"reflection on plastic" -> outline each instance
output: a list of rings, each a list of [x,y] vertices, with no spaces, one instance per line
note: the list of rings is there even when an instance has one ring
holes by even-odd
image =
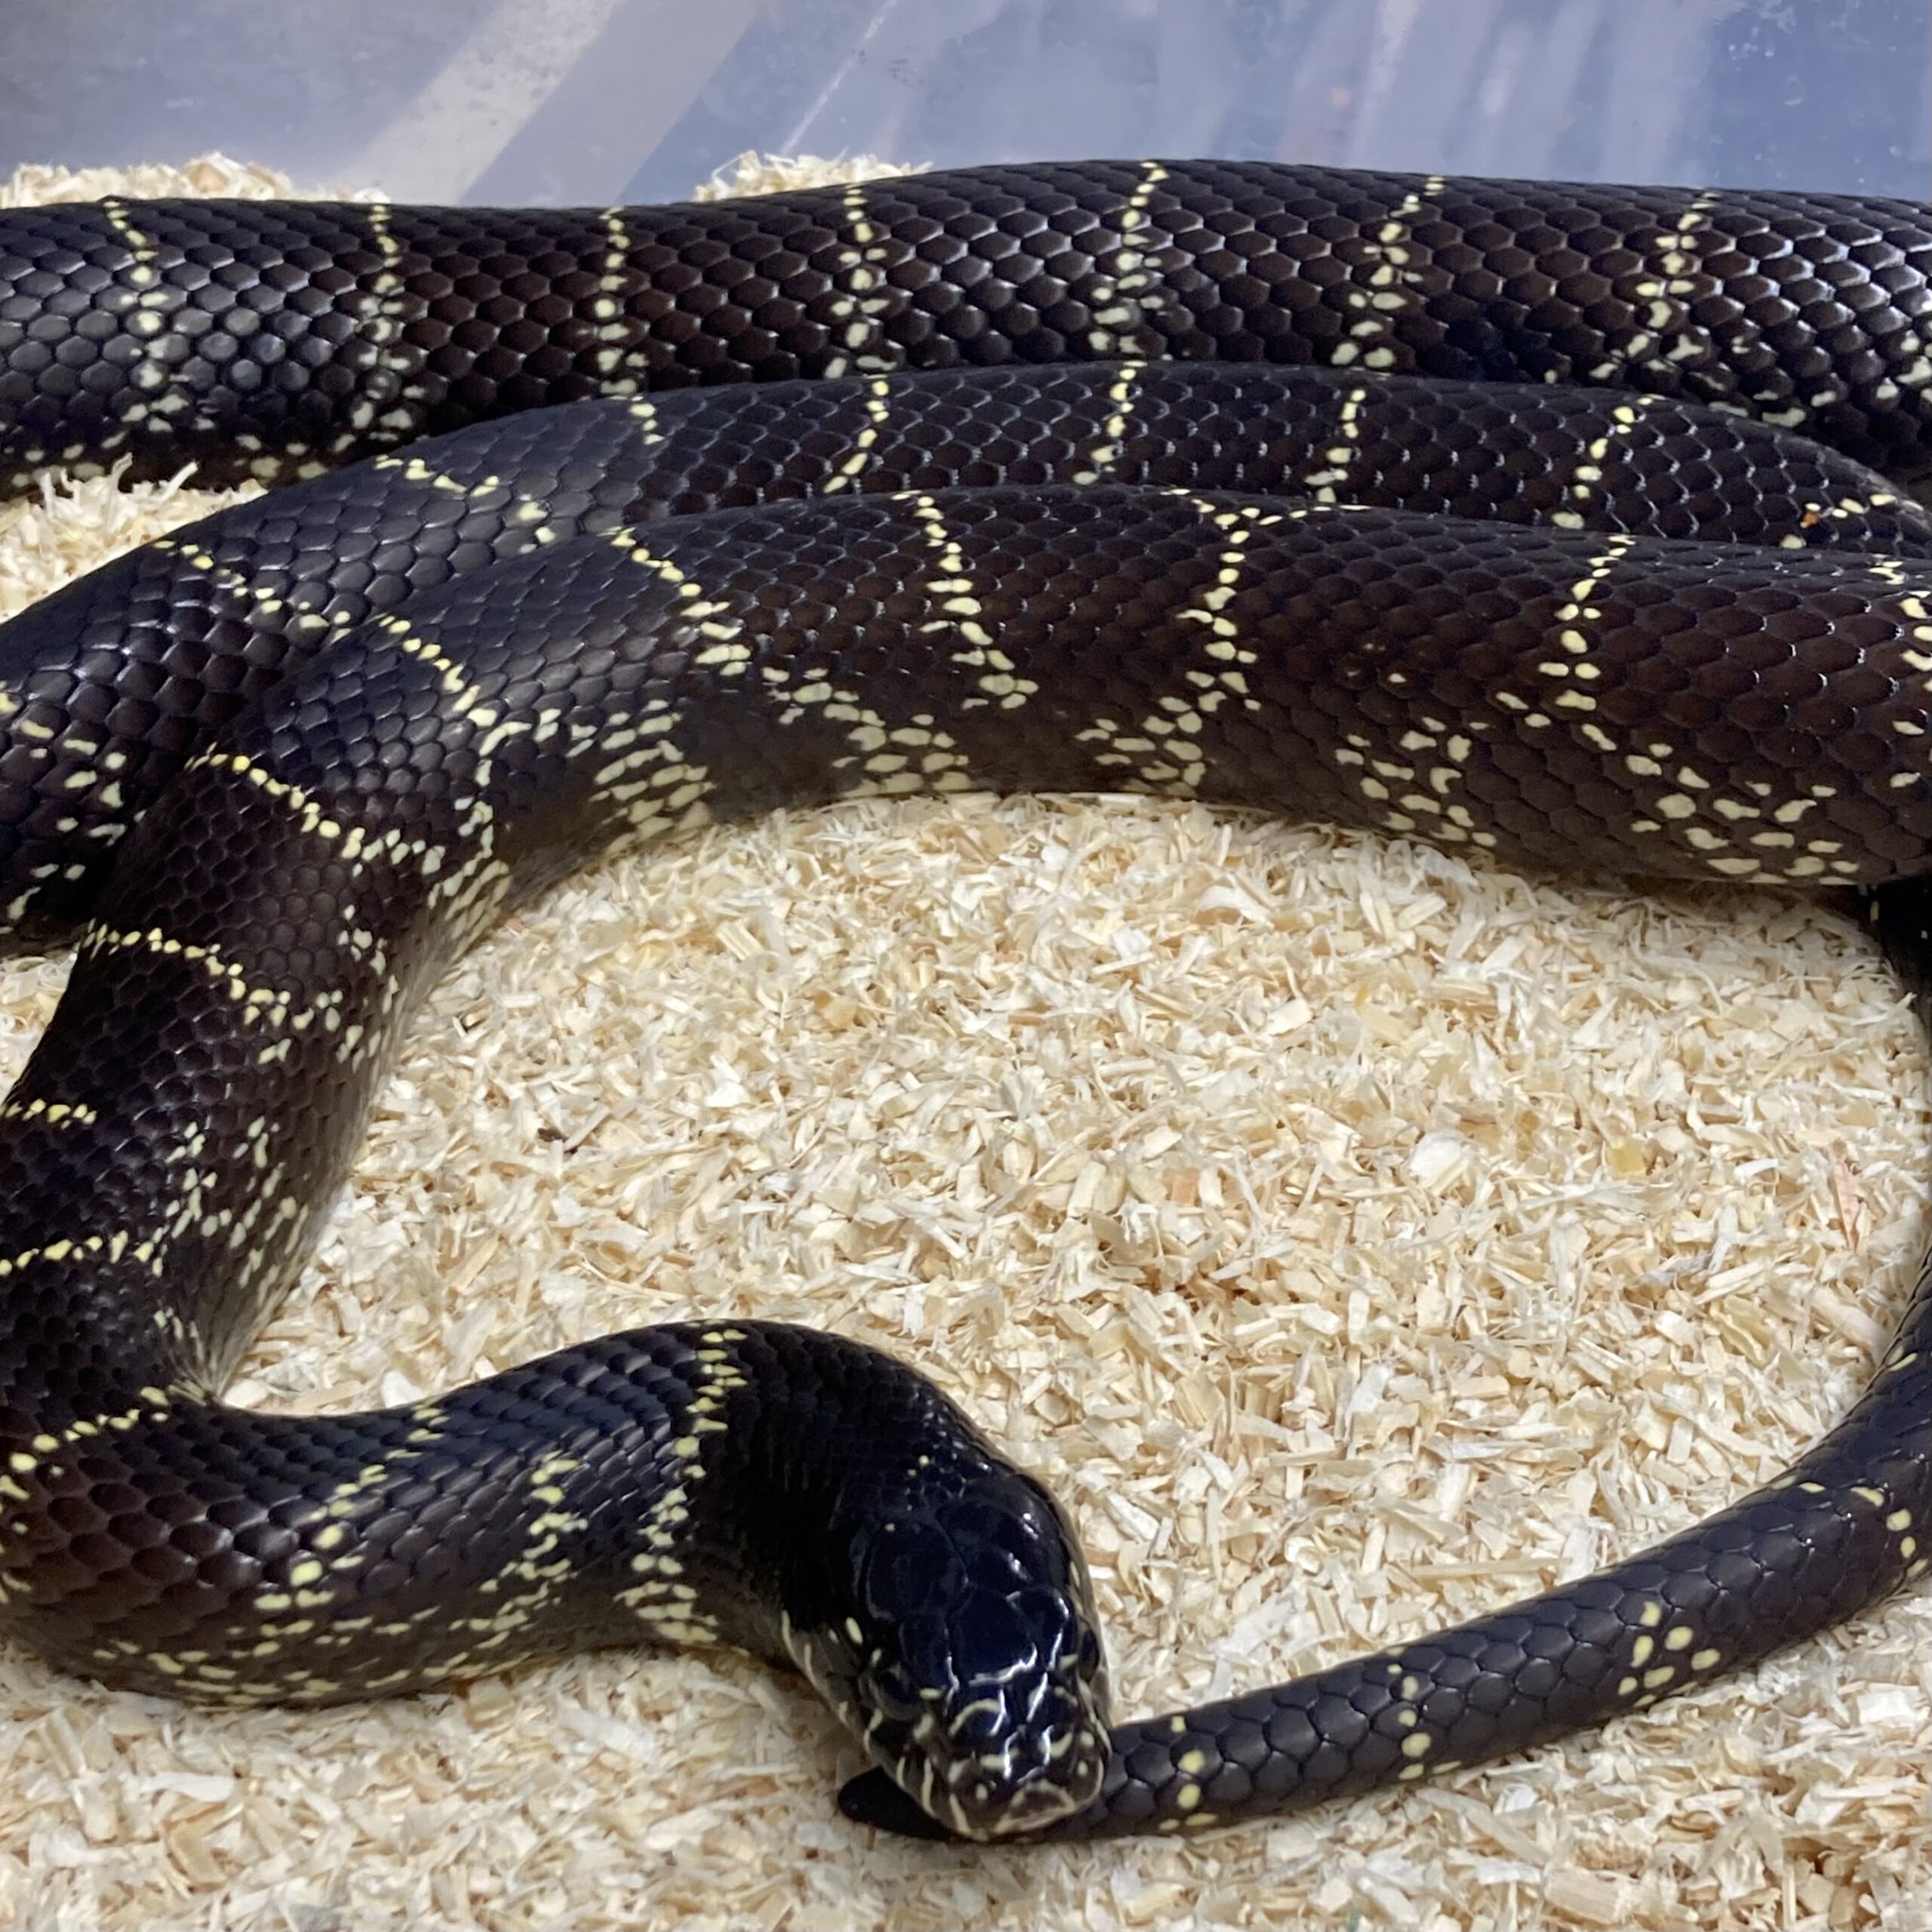
[[[88,165],[184,158],[211,147],[281,167],[306,185],[383,186],[398,198],[546,203],[677,198],[742,149],[881,155],[950,166],[999,158],[1210,153],[1429,171],[1798,187],[1932,198],[1932,16],[1921,0],[334,0],[327,8],[242,8],[215,0],[75,0],[63,7],[10,9],[0,23],[0,171],[27,160]]]

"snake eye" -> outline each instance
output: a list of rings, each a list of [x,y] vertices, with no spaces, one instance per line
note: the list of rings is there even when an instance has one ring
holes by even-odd
[[[955,1591],[957,1561],[951,1540],[931,1523],[891,1524],[882,1528],[872,1544],[864,1567],[861,1593],[872,1618],[888,1626],[911,1620],[926,1609],[935,1599]]]

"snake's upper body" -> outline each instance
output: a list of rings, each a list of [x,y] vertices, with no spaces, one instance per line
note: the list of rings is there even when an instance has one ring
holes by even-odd
[[[429,1686],[574,1642],[733,1641],[804,1669],[881,1765],[845,1801],[875,1823],[979,1836],[1192,1829],[1491,1755],[1647,1703],[1837,1620],[1927,1567],[1932,1497],[1932,1291],[1922,1284],[1871,1392],[1785,1478],[1651,1551],[1454,1630],[1215,1706],[1115,1725],[1078,1546],[1054,1503],[909,1370],[835,1338],[755,1321],[700,1321],[588,1343],[408,1409],[317,1420],[242,1414],[218,1400],[235,1355],[294,1278],[420,992],[464,944],[592,852],[783,804],[961,789],[1139,789],[1411,832],[1520,863],[1868,889],[1874,927],[1915,986],[1932,978],[1920,874],[1932,846],[1932,518],[1897,485],[1932,472],[1932,214],[1904,203],[1381,177],[1238,163],[998,168],[691,208],[577,213],[117,202],[0,217],[0,471],[59,461],[306,478],[107,567],[0,631],[0,896],[23,936],[81,928],[70,987],[0,1120],[0,1620],[57,1662],[111,1681],[232,1702],[327,1700]]]

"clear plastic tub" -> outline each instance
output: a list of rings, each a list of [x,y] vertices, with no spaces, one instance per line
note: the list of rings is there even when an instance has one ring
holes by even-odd
[[[90,165],[181,159],[212,148],[282,168],[304,184],[380,185],[398,198],[539,203],[675,198],[745,148],[957,165],[989,159],[1150,153],[1289,158],[1392,168],[1837,189],[1932,198],[1932,14],[1922,0],[331,0],[328,5],[246,4],[246,0],[27,0],[0,22],[0,174],[25,161]]]

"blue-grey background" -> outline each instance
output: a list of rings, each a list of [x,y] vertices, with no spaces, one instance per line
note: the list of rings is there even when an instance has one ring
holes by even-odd
[[[0,172],[27,160],[83,165],[183,158],[212,147],[288,170],[303,186],[381,186],[398,198],[537,203],[675,198],[746,147],[955,165],[988,159],[1149,153],[1268,157],[1421,170],[1861,191],[1932,200],[1932,0],[0,0]]]

